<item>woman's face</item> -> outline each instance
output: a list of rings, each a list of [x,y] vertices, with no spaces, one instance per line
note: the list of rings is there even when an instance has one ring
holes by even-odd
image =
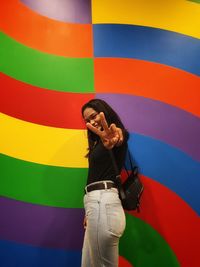
[[[101,130],[102,126],[101,125],[101,121],[99,113],[95,110],[92,108],[88,107],[84,110],[83,115],[83,117],[86,123],[88,123],[88,122],[93,126],[98,129]]]

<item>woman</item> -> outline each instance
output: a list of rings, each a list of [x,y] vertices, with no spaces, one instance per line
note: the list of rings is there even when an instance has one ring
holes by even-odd
[[[112,160],[110,154],[112,148],[119,170],[121,170],[125,160],[127,148],[128,133],[124,127],[119,117],[116,113],[105,101],[98,99],[91,100],[82,107],[82,115],[86,123],[88,136],[89,151],[87,155],[89,163],[89,169],[87,183],[85,190],[84,202],[85,210],[85,218],[84,220],[85,234],[82,255],[82,267],[118,267],[118,249],[119,239],[123,233],[125,228],[125,216],[118,193],[118,190],[115,184],[115,177],[116,175],[112,164]]]

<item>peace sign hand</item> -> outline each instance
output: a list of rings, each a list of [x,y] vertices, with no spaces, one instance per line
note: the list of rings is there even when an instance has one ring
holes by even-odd
[[[123,134],[121,128],[117,127],[116,126],[114,123],[109,126],[108,125],[103,112],[100,112],[99,117],[100,115],[100,120],[102,128],[101,130],[94,127],[90,122],[86,123],[87,128],[99,136],[103,144],[107,149],[112,149],[116,144],[116,146],[120,146],[123,142]]]

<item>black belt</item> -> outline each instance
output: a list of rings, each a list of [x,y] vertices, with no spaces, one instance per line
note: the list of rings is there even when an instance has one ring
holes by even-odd
[[[85,193],[90,192],[94,190],[99,190],[106,189],[117,188],[117,187],[113,182],[103,181],[102,182],[91,184],[87,186],[86,187],[85,192],[87,192]]]

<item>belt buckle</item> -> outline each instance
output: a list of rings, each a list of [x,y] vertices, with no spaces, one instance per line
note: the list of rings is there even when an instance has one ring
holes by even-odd
[[[107,183],[108,182],[104,181],[103,182],[105,189],[106,191],[108,188]]]

